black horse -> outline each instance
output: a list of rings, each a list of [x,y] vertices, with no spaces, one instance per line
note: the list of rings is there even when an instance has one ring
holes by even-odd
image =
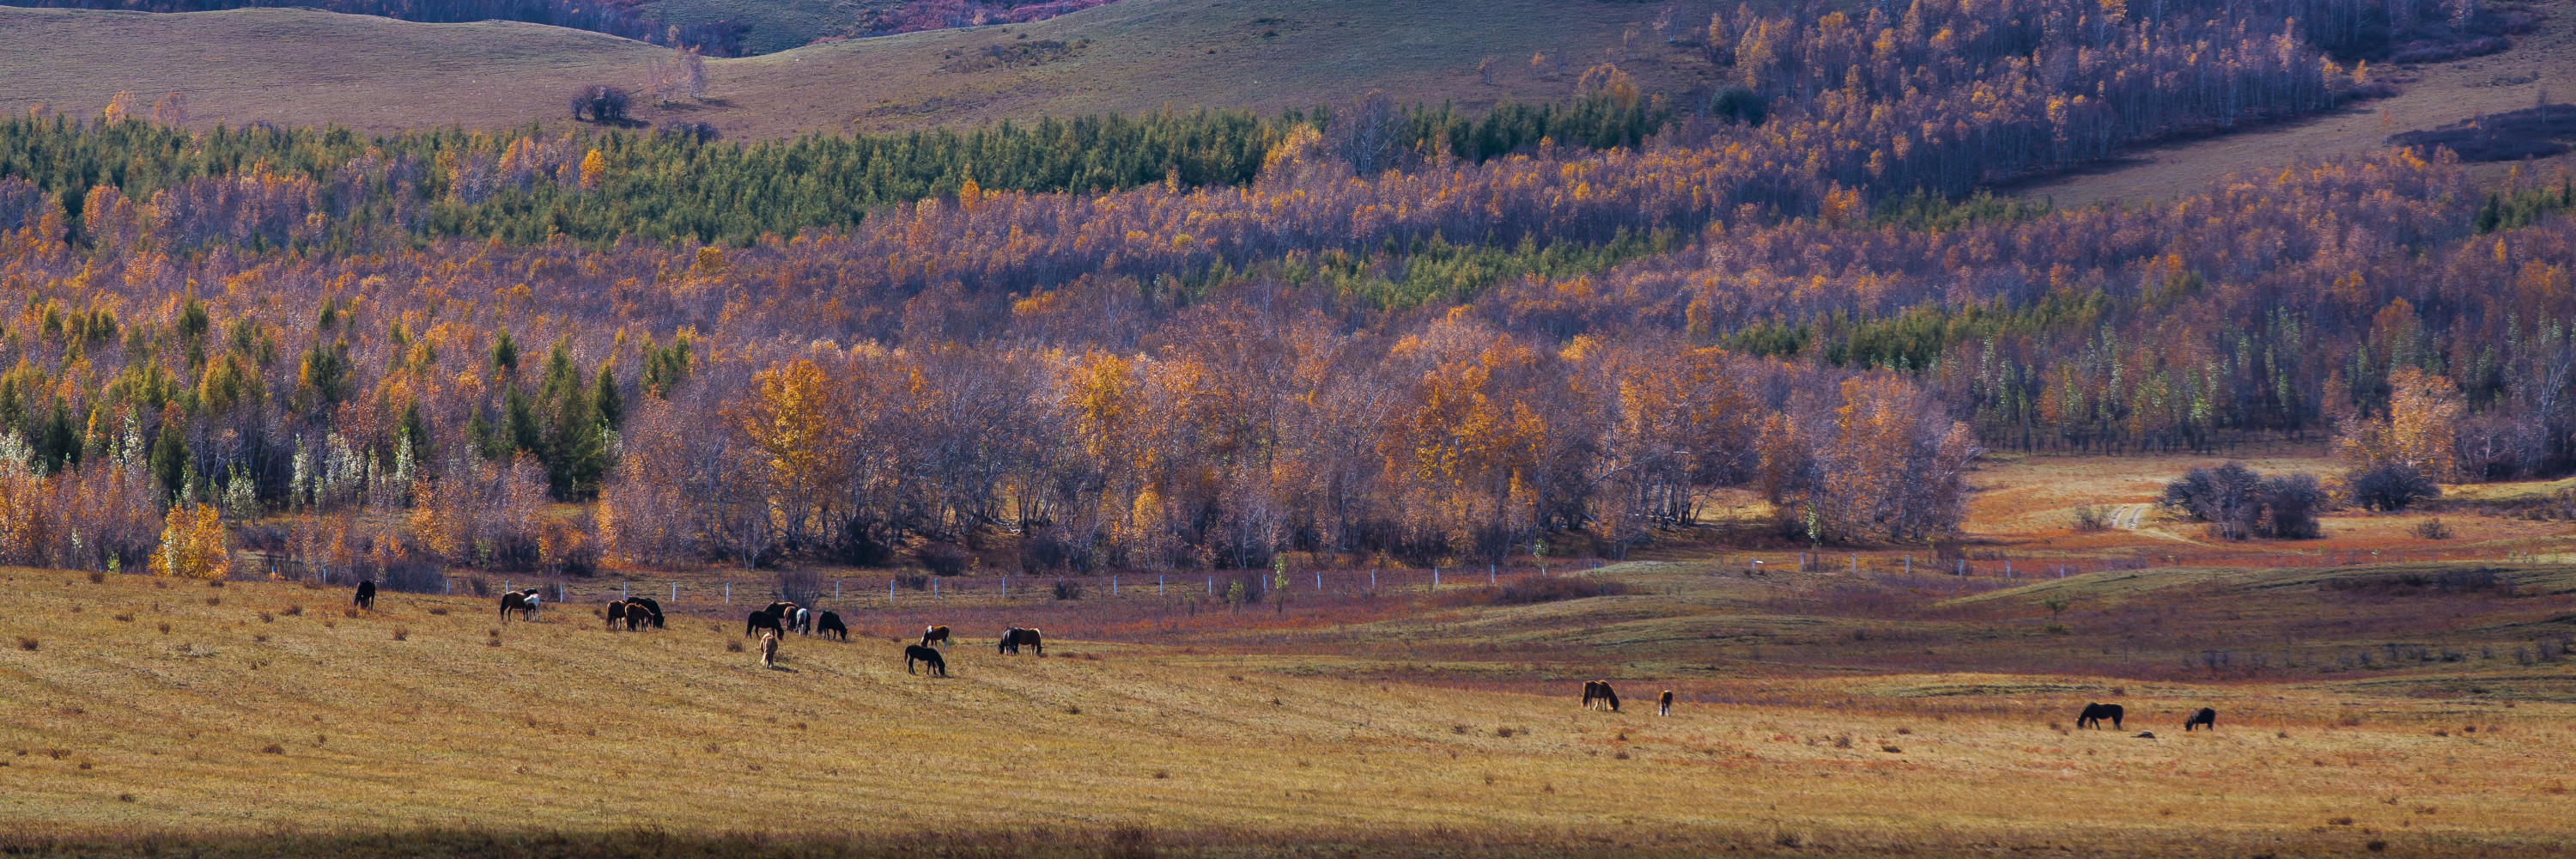
[[[2216,714],[2213,708],[2204,707],[2199,709],[2188,718],[2185,725],[2186,732],[2192,732],[2196,727],[2206,727],[2214,731]]]
[[[642,608],[651,627],[658,629],[665,627],[663,614],[656,601],[648,597],[629,597],[626,601],[630,605],[629,614],[631,618],[637,608]]]
[[[1012,627],[1005,630],[998,643],[997,650],[999,654],[1018,654],[1023,646],[1033,648],[1039,656],[1043,656],[1043,644],[1041,631],[1037,629]]]
[[[916,661],[926,663],[934,677],[948,677],[943,658],[939,651],[931,647],[914,644],[906,646],[905,657],[908,674],[914,673],[914,665]]]
[[[829,611],[823,611],[816,623],[823,636],[827,638],[836,638],[845,642],[848,638],[848,630],[837,613]]]
[[[2092,727],[2099,730],[2101,721],[2106,718],[2110,720],[2114,729],[2120,729],[2124,714],[2124,707],[2114,704],[2088,703],[2081,712],[2078,719],[2078,728]]]
[[[784,632],[778,616],[765,609],[749,613],[746,620],[746,637],[753,637],[763,629],[783,636]]]
[[[372,610],[372,605],[376,598],[377,590],[376,585],[371,581],[362,581],[357,584],[354,599],[354,605],[361,610]]]

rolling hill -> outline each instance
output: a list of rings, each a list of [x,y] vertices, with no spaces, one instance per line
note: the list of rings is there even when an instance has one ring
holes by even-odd
[[[1348,102],[1374,88],[1401,100],[1481,106],[1500,100],[1551,101],[1566,97],[1587,65],[1616,58],[1650,90],[1676,92],[1697,88],[1712,69],[1693,47],[1661,44],[1651,34],[1661,6],[1614,0],[1415,0],[1373,4],[1334,0],[1126,0],[1032,24],[935,31],[821,44],[756,57],[711,60],[707,102],[639,109],[640,120],[707,122],[731,137],[778,137],[811,131],[880,130],[1029,117],[1203,106],[1279,110]],[[170,15],[0,7],[0,71],[13,85],[0,94],[0,110],[19,111],[38,104],[91,114],[122,90],[146,106],[169,90],[186,94],[191,123],[339,124],[371,132],[430,126],[498,127],[565,120],[565,98],[585,84],[637,82],[658,48],[592,33],[510,23],[437,25],[291,9],[256,9]],[[1715,2],[1676,4],[1672,33],[1689,36]],[[1476,67],[1488,55],[1496,60],[1492,86],[1484,84]],[[1634,60],[1617,47],[1633,28]]]

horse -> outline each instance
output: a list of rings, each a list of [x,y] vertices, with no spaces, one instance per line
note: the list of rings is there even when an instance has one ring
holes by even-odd
[[[628,603],[621,600],[608,601],[605,612],[605,622],[607,630],[614,632],[621,623],[627,621],[628,613]],[[629,622],[629,629],[633,628]]]
[[[798,607],[795,603],[787,601],[778,601],[769,605],[764,610],[780,618],[783,627],[789,618],[790,614]]]
[[[944,658],[938,650],[924,645],[915,644],[906,646],[905,659],[908,674],[915,673],[913,664],[917,661],[926,663],[934,677],[947,677]]]
[[[1619,700],[1612,686],[1604,680],[1586,681],[1584,688],[1583,704],[1588,708],[1600,705],[1613,712],[1619,711]]]
[[[503,623],[507,622],[509,614],[514,611],[523,612],[523,620],[534,621],[541,601],[537,589],[532,588],[522,591],[514,591],[506,593],[500,598],[499,613]]]
[[[761,661],[764,668],[775,668],[775,663],[780,637],[777,633],[765,631],[761,637]]]
[[[1660,694],[1658,716],[1670,717],[1674,696],[1672,690],[1665,690]]]
[[[764,630],[784,634],[777,616],[765,610],[751,612],[747,617],[745,633],[746,637],[750,637],[756,632]]]
[[[823,611],[817,622],[823,636],[827,638],[836,638],[843,641],[848,640],[848,630],[837,613],[829,611]]]
[[[932,646],[934,642],[943,647],[951,641],[949,626],[927,626],[920,642],[920,646]]]
[[[642,604],[629,600],[624,603],[625,607],[624,615],[629,631],[644,630],[648,625],[658,626],[659,616]]]
[[[1003,654],[1018,654],[1023,646],[1034,648],[1038,655],[1043,656],[1043,645],[1041,631],[1037,629],[1012,627],[1005,630],[997,646],[997,652]]]
[[[629,614],[631,619],[635,613],[635,609],[639,607],[643,610],[651,627],[659,629],[665,627],[663,614],[656,601],[648,597],[631,597],[626,600],[630,605]]]
[[[362,581],[357,584],[354,599],[354,605],[361,610],[372,611],[372,605],[376,598],[377,590],[376,585],[371,581]]]
[[[2206,727],[2214,732],[2216,712],[2213,708],[2204,707],[2199,709],[2188,718],[2185,724],[2187,734],[2194,730],[2195,726]]]
[[[813,613],[810,609],[800,607],[793,610],[787,626],[803,634],[811,635],[812,631]]]
[[[2114,729],[2121,729],[2121,724],[2124,717],[2124,707],[2114,704],[2088,703],[2079,714],[2078,723],[2079,729],[2089,726],[2095,729],[2099,729],[2101,721],[2106,718],[2110,720]]]

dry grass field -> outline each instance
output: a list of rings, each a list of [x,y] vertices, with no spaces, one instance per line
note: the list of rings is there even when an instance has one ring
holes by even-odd
[[[1407,101],[1481,107],[1500,100],[1553,101],[1567,97],[1586,66],[1609,59],[1627,29],[1637,30],[1637,55],[1620,63],[1653,90],[1680,92],[1696,85],[1712,69],[1694,50],[1655,41],[1650,26],[1665,7],[1619,0],[1481,0],[1477,2],[1302,0],[1126,0],[1032,24],[927,32],[820,44],[757,57],[709,60],[709,101],[640,109],[638,117],[649,122],[702,121],[736,138],[977,123],[1007,118],[1216,107],[1274,111],[1348,102],[1375,88]],[[95,113],[118,91],[132,91],[144,106],[174,89],[188,95],[192,123],[339,124],[374,133],[429,126],[499,127],[564,120],[566,96],[583,85],[640,81],[653,47],[597,34],[524,24],[423,24],[292,9],[259,9],[176,15],[0,8],[0,110],[20,111],[39,103],[68,111]],[[1001,44],[1055,39],[1080,49],[1040,66],[952,70],[956,60]],[[1677,28],[1704,27],[1715,0],[1674,3]],[[1493,85],[1483,84],[1476,67],[1489,54],[1498,66]],[[1541,51],[1556,59],[1534,72],[1530,58]]]
[[[583,601],[503,624],[486,598],[386,594],[372,613],[345,609],[346,591],[279,582],[196,583],[19,569],[0,577],[0,849],[32,854],[385,855],[1599,855],[2552,856],[2576,851],[2567,782],[2576,742],[2576,566],[2465,560],[2225,566],[2168,537],[2122,531],[2059,550],[2041,512],[2079,497],[2130,500],[2195,459],[2066,457],[1994,463],[1983,470],[1972,576],[1904,572],[1894,547],[1798,564],[1797,552],[1682,541],[1624,563],[1553,570],[1605,595],[1509,606],[1458,570],[1436,595],[1394,571],[1370,594],[1358,570],[1333,570],[1320,594],[1302,581],[1241,613],[1134,584],[1065,601],[1024,585],[1005,601],[985,580],[940,598],[849,595],[851,642],[791,637],[776,671],[761,668],[725,607],[693,604],[662,631],[607,632]],[[958,626],[947,679],[905,674],[894,637],[931,620]],[[2306,553],[2400,547],[2345,514]],[[990,636],[1005,623],[1047,628],[1048,656],[995,656]],[[1606,676],[1628,697],[1619,714],[1580,709],[1574,687]],[[2124,730],[2075,730],[2074,712],[2089,700],[2124,704]],[[2182,714],[2203,705],[2220,711],[2218,731],[2182,733]],[[2269,469],[2317,464],[2291,448],[2253,461]],[[1653,715],[1658,689],[1678,692],[1674,717]],[[2166,545],[2186,556],[2171,566],[2146,560]],[[2022,573],[2004,579],[1994,558],[2019,558]],[[2054,577],[2052,559],[2098,568]]]

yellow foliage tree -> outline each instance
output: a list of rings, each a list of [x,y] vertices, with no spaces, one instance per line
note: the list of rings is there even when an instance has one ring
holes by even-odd
[[[2457,472],[2456,442],[2457,428],[2466,408],[2458,388],[2450,379],[2409,366],[2390,375],[2391,395],[2386,413],[2379,419],[2349,420],[2337,440],[2344,455],[2363,469],[2391,463],[2409,466],[2436,480],[2451,479]]]
[[[223,526],[216,508],[207,505],[187,504],[173,507],[166,515],[160,548],[150,561],[155,574],[186,579],[220,579],[229,572],[229,533]]]
[[[601,151],[592,148],[583,158],[580,165],[580,187],[585,190],[596,189],[607,168],[606,161]]]

